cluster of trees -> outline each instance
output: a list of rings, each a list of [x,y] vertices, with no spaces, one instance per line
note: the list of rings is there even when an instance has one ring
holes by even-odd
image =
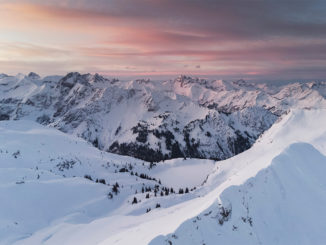
[[[119,185],[117,181],[113,186],[112,188],[112,192],[116,194],[116,195],[120,192],[119,189],[120,186]]]
[[[135,142],[127,143],[121,143],[121,144],[117,141],[116,141],[112,143],[112,144],[109,148],[109,152],[116,153],[123,155],[127,155],[131,156],[148,161],[158,162],[164,159],[165,159],[164,156],[161,151],[152,149],[147,145],[143,144],[139,144]]]
[[[139,177],[143,179],[152,180],[156,181],[156,178],[153,178],[147,175],[148,174],[141,173],[139,176]],[[135,175],[138,176],[138,174],[137,171]]]
[[[59,171],[69,170],[70,168],[74,168],[73,167],[76,163],[76,161],[74,160],[65,160],[62,162],[57,164],[56,167],[57,167]],[[18,154],[20,154],[19,152],[18,150]],[[15,158],[17,158],[16,155]]]
[[[17,151],[12,154],[12,155],[14,158],[18,158],[19,155],[20,157],[20,150],[17,150]]]
[[[159,185],[155,185],[153,189],[155,198],[159,192],[160,197],[161,196],[167,196],[171,193],[172,194],[176,193],[181,194],[186,194],[196,189],[196,187],[192,188],[190,191],[188,187],[184,188],[186,189],[180,188],[179,188],[178,192],[175,192],[173,188],[161,187],[161,191],[159,187]],[[142,193],[149,192],[152,192],[152,188],[149,186],[150,187],[145,187],[143,186],[141,190]],[[145,198],[149,198],[151,194],[147,193],[145,197]],[[137,191],[136,192],[137,194]]]
[[[111,193],[114,193],[116,195],[120,192],[119,188],[121,187],[119,185],[117,181],[116,183],[112,185],[112,189],[111,190],[112,192],[109,192],[107,195],[109,199],[112,199],[113,198],[113,194]],[[106,183],[105,179],[96,179],[95,181],[96,183],[100,183],[106,185],[106,184],[109,185],[109,183]],[[84,174],[84,178],[85,178],[91,181],[94,181],[92,177],[91,176],[86,174],[85,176]]]
[[[138,123],[137,126],[136,126],[132,128],[133,134],[138,134],[136,138],[137,141],[142,143],[146,143],[147,142],[148,132],[148,125],[145,123],[142,124]]]
[[[128,163],[130,164],[126,165],[118,170],[120,171],[118,172],[122,173],[131,171],[133,174],[132,170],[133,168],[132,164]]]
[[[106,183],[105,179],[96,179],[96,183],[100,183],[105,185]]]
[[[196,189],[196,187],[192,188],[190,191],[188,187],[184,188],[186,189],[181,188],[180,187],[178,192],[175,192],[173,188],[161,187],[161,190],[159,185],[155,185],[154,187],[147,186],[143,186],[141,190],[141,193],[146,193],[145,198],[148,199],[151,197],[150,192],[154,191],[154,196],[157,197],[157,195],[163,196],[167,196],[170,194],[185,194]],[[135,204],[139,202],[140,201],[136,199],[138,198],[134,198],[132,202],[132,204]],[[137,194],[138,193],[136,189],[135,194]]]
[[[161,192],[159,186],[160,185],[155,185],[153,189],[154,194],[155,198],[160,191],[160,196],[164,196],[164,195],[166,196],[170,194],[171,193],[175,193],[173,188],[161,187]],[[152,188],[150,186],[148,187],[142,187],[141,193],[142,191],[142,193],[147,192],[152,192]],[[149,198],[149,193],[147,193],[146,196],[146,198]]]
[[[95,181],[96,183],[100,183],[106,185],[106,183],[105,179],[96,179]],[[92,175],[84,175],[84,179],[85,178],[89,180],[93,181],[93,180],[91,176]]]
[[[178,193],[180,194],[189,193],[189,191],[188,186],[186,189],[185,187],[185,191],[183,188],[179,188],[179,192]]]
[[[150,187],[144,187],[146,188],[142,187],[142,193],[147,192],[151,192],[152,190],[153,189],[149,186]],[[155,185],[154,190],[154,191],[158,188],[156,186],[158,185]]]
[[[109,199],[112,199],[113,198],[113,194],[111,193],[113,192],[116,196],[120,191],[119,188],[120,187],[117,181],[113,186],[112,185],[112,192],[109,192],[107,196],[108,196]]]

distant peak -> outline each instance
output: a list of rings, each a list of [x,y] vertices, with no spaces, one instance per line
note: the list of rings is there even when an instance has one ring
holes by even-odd
[[[179,75],[174,81],[178,83],[181,83],[181,87],[188,84],[199,84],[199,85],[207,87],[211,85],[209,84],[212,83],[204,78],[194,77],[193,77],[185,75]]]
[[[151,80],[147,78],[145,79],[137,79],[134,81],[140,84],[146,84],[150,83]]]
[[[59,85],[65,87],[67,87],[71,89],[78,81],[79,79],[80,81],[81,75],[81,74],[77,72],[71,72],[69,73],[61,79],[60,80],[58,84]]]
[[[103,82],[107,81],[107,79],[101,75],[97,73],[96,72],[93,76],[93,79],[92,79],[94,83],[99,82]]]
[[[40,79],[40,77],[37,73],[33,72],[30,72],[27,77],[33,79]]]
[[[238,80],[233,82],[233,83],[238,85],[241,86],[248,84],[247,83],[244,79],[240,79]]]
[[[68,72],[66,76],[63,77],[66,78],[68,79],[69,78],[81,76],[82,75],[78,72],[69,72],[69,74]]]
[[[193,83],[199,79],[197,78],[195,79],[189,76],[183,75],[179,75],[174,81],[178,83],[181,83],[181,86],[185,85],[189,83]]]
[[[182,82],[186,80],[193,80],[193,78],[189,76],[185,75],[179,75],[175,80],[175,81],[180,82]]]
[[[0,79],[3,78],[8,77],[8,75],[3,73],[0,73]]]

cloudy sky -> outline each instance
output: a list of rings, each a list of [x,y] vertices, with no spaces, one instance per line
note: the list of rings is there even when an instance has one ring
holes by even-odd
[[[230,79],[244,78],[249,79],[326,79],[326,0],[214,0],[62,0],[28,0],[24,1],[8,0],[0,0],[0,72],[12,74],[34,71],[42,75],[51,74],[64,74],[69,71],[94,72],[115,76],[172,76],[184,74]]]

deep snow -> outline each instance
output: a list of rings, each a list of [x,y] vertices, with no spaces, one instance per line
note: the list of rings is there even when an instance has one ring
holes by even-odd
[[[24,244],[40,230],[44,229],[63,228],[65,233],[67,226],[77,227],[98,222],[102,218],[144,214],[148,208],[155,209],[156,204],[160,203],[164,208],[194,197],[193,193],[181,195],[175,194],[172,201],[168,201],[166,197],[160,195],[161,189],[165,187],[169,188],[173,187],[177,192],[180,185],[178,181],[180,176],[179,172],[183,168],[200,174],[193,178],[184,179],[182,185],[189,186],[189,189],[203,182],[214,166],[214,161],[207,160],[203,162],[192,159],[187,160],[181,159],[170,160],[164,164],[160,163],[150,169],[150,163],[132,158],[99,151],[89,143],[77,137],[65,134],[53,128],[46,127],[31,121],[17,120],[19,121],[0,121],[0,195],[4,197],[0,203],[0,244],[12,244],[16,241]],[[52,241],[52,234],[30,243],[37,244],[46,241]],[[144,173],[157,180],[140,179],[136,174]],[[112,187],[117,181],[119,185],[119,192],[116,196],[112,191]],[[143,202],[133,206],[131,202],[134,196]],[[104,179],[106,184],[96,183],[95,179]],[[142,193],[143,187],[152,189],[153,191]],[[154,197],[154,186],[158,188],[158,196]],[[120,172],[121,168],[128,169],[128,172]],[[89,241],[85,239],[86,244],[92,244],[93,240]],[[113,193],[113,198],[108,198],[108,193]],[[85,175],[90,176],[93,180],[85,179]],[[111,226],[114,231],[120,228]],[[149,192],[150,198],[144,198]],[[130,175],[132,170],[135,175]]]
[[[159,163],[149,170],[149,163],[132,158],[120,156],[100,151],[81,139],[29,121],[0,121],[0,193],[6,199],[0,202],[0,242],[5,244],[169,244],[169,240],[175,244],[217,244],[237,244],[238,240],[245,244],[324,244],[326,240],[323,230],[325,226],[326,184],[324,177],[326,160],[326,110],[294,110],[286,115],[259,138],[252,148],[232,158],[218,162],[196,159],[178,159]],[[134,171],[142,172],[161,180],[163,186],[179,188],[188,180],[187,185],[197,185],[196,189],[187,194],[178,194],[154,197],[152,191],[148,200],[141,191],[142,185],[154,187],[159,181],[141,179],[132,174],[115,171],[131,163]],[[121,186],[119,195],[114,195],[113,199],[108,199],[107,195],[117,180]],[[105,185],[83,178],[85,174],[91,175],[93,179],[102,178],[106,180]],[[194,180],[189,176],[181,177],[179,172],[187,173],[188,168],[193,176],[198,172],[199,179]],[[142,202],[132,205],[131,201],[134,196]],[[157,203],[161,204],[161,208],[155,208]],[[151,212],[145,213],[147,208],[151,208]],[[204,176],[211,171],[209,177]]]

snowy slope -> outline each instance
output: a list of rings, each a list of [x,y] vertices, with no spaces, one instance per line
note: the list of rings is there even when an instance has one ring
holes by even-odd
[[[104,217],[119,215],[137,215],[146,213],[146,209],[150,208],[155,209],[156,203],[164,203],[165,193],[162,197],[160,193],[164,188],[174,188],[178,191],[179,185],[173,185],[177,183],[178,173],[182,167],[186,171],[189,165],[192,171],[201,170],[201,176],[197,176],[195,182],[191,179],[183,181],[183,184],[192,187],[203,182],[214,166],[213,160],[198,164],[192,160],[171,160],[168,164],[158,167],[152,166],[153,174],[150,169],[150,163],[127,157],[101,152],[89,143],[79,138],[65,134],[55,129],[43,126],[31,121],[17,120],[19,121],[0,121],[0,194],[3,198],[0,203],[0,244],[12,244],[23,239],[22,243],[26,244],[24,240],[32,236],[39,230],[58,226],[65,227],[71,224],[77,225],[88,224]],[[194,197],[191,193],[182,195],[169,193],[174,196],[172,202],[165,203],[165,208]],[[131,205],[134,196],[140,201],[142,201],[141,205]],[[31,244],[36,244],[44,242],[52,236],[42,238],[42,240]],[[118,182],[118,192],[114,194],[113,187]],[[142,178],[140,174],[146,174],[148,178]],[[158,193],[154,198],[154,188]],[[146,190],[142,193],[143,188],[152,190]],[[206,168],[201,169],[204,163]],[[168,171],[172,175],[166,175]],[[150,198],[144,198],[148,194]]]
[[[200,244],[317,244],[324,244],[326,240],[324,231],[326,214],[323,210],[326,203],[326,182],[324,176],[326,169],[326,130],[324,126],[326,119],[326,111],[322,110],[316,111],[296,111],[291,113],[281,122],[275,125],[249,150],[237,156],[222,162],[216,171],[208,180],[211,186],[215,186],[213,190],[208,192],[205,205],[211,203],[197,215],[187,220],[172,234],[165,237],[161,236],[153,240],[151,244]]]
[[[325,182],[324,178],[326,158],[326,131],[324,124],[326,117],[326,110],[295,110],[284,116],[281,121],[275,124],[248,150],[227,160],[216,162],[209,177],[204,179],[205,184],[200,186],[186,194],[178,194],[154,197],[150,191],[151,198],[145,199],[145,192],[134,195],[133,191],[128,192],[131,184],[134,189],[138,182],[131,175],[127,175],[121,193],[112,200],[120,203],[115,206],[105,196],[111,187],[79,178],[57,177],[61,171],[55,172],[55,182],[50,175],[46,177],[48,185],[38,181],[33,170],[30,177],[24,172],[25,184],[15,184],[21,180],[19,173],[13,177],[4,178],[1,187],[10,200],[21,200],[21,204],[18,208],[26,207],[23,203],[25,199],[19,199],[21,192],[12,192],[10,188],[25,188],[24,193],[38,197],[42,194],[61,192],[57,201],[52,197],[51,203],[62,202],[62,197],[68,205],[60,209],[53,219],[48,217],[48,210],[41,215],[34,226],[18,225],[31,221],[23,219],[15,224],[17,217],[1,212],[4,221],[2,231],[3,243],[26,244],[168,244],[207,244],[237,244],[239,240],[245,244],[322,244],[326,242],[323,230],[326,218],[322,208],[326,205]],[[156,164],[149,170],[147,164],[143,170],[141,160],[134,168],[140,171],[147,169],[149,174],[164,177],[166,170],[170,172],[168,182],[176,182],[175,188],[188,178],[180,178],[178,168],[184,165],[184,173],[189,168],[210,164],[207,160],[188,160],[179,159]],[[6,148],[10,152],[7,156],[8,164],[14,164],[20,157],[14,158],[11,154],[17,150],[17,137],[12,136],[20,131],[22,135],[28,134],[24,123],[8,121],[0,123],[2,131],[1,135],[7,135]],[[62,134],[57,131],[32,124],[34,128],[31,132],[42,130],[45,135],[50,135],[49,130],[54,134],[59,134],[75,141],[74,137]],[[121,157],[106,153],[102,153],[91,146],[90,150],[85,148],[80,152],[95,151],[106,159],[114,158],[122,163]],[[79,192],[81,186],[89,198],[87,203],[79,194],[77,198],[66,198],[74,191]],[[108,178],[108,183],[116,174],[120,179],[123,173],[106,173],[103,169],[99,172]],[[129,202],[135,196],[142,201],[133,205]],[[13,166],[16,170],[28,163],[21,162]],[[55,192],[50,191],[54,182],[58,183]],[[4,230],[11,221],[9,232]],[[25,231],[26,227],[36,227],[31,230]],[[160,203],[161,208],[155,208],[156,203]],[[85,145],[90,147],[85,141],[79,140]],[[9,172],[5,172],[5,176],[10,176]],[[188,185],[200,183],[188,182]],[[145,212],[151,206],[151,212]],[[51,210],[56,207],[46,206]],[[95,191],[92,186],[98,186]],[[28,187],[33,183],[33,188]]]
[[[162,237],[156,239],[150,244],[169,244],[169,240],[174,244],[262,244],[324,244],[326,240],[324,229],[326,222],[324,209],[326,202],[326,183],[325,179],[326,165],[326,158],[310,144],[304,143],[293,143],[273,160],[270,166],[260,171],[256,175],[240,185],[228,187],[221,194],[219,200],[199,215],[183,224],[171,235],[166,238]]]

